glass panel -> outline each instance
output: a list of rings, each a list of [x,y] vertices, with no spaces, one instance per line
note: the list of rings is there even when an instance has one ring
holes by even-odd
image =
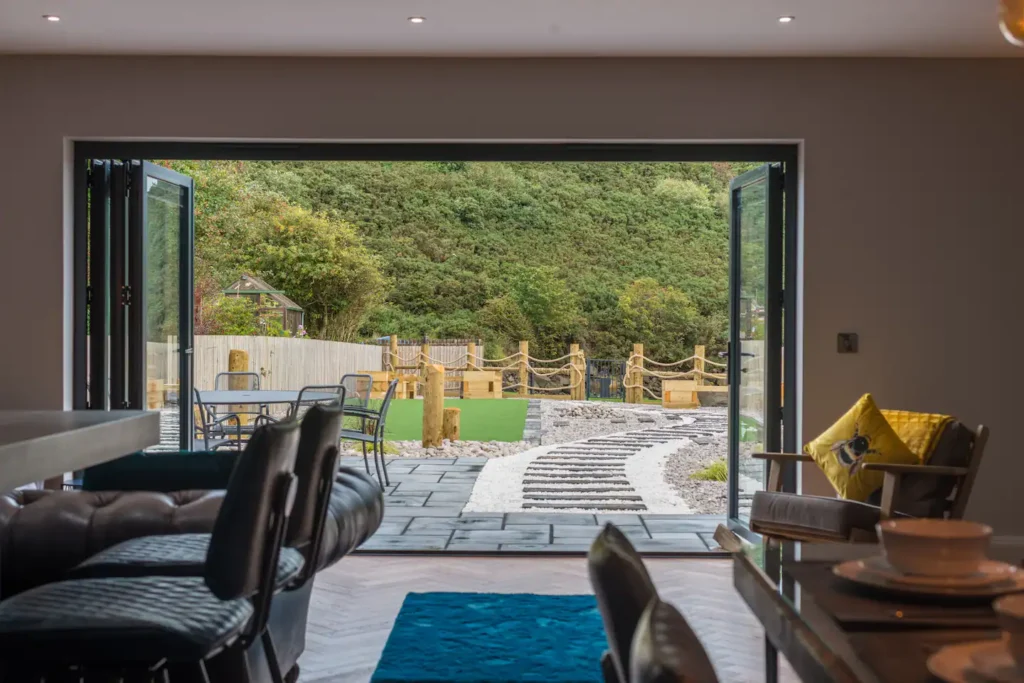
[[[144,222],[146,261],[144,277],[146,310],[146,408],[161,411],[161,435],[160,450],[179,450],[180,411],[179,345],[180,315],[179,307],[181,286],[180,251],[183,216],[187,189],[173,183],[147,175]]]
[[[752,459],[751,454],[764,451],[766,418],[765,381],[767,278],[767,263],[766,259],[767,235],[768,176],[764,176],[739,190],[738,279],[738,318],[736,322],[739,342],[735,390],[738,394],[738,457],[737,478],[739,518],[745,522],[749,521],[750,505],[755,492],[764,489],[767,469],[763,461]]]

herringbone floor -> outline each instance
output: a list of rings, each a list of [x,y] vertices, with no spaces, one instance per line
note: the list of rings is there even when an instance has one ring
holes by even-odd
[[[538,558],[350,556],[317,576],[310,613],[306,651],[301,661],[303,683],[364,683],[369,680],[405,595],[409,592],[444,591],[575,594],[590,593],[584,558]],[[732,586],[731,561],[706,559],[647,559],[647,563],[662,597],[677,606],[690,622],[707,649],[722,683],[760,683],[763,679],[763,632]],[[797,680],[784,663],[779,677],[783,681]]]

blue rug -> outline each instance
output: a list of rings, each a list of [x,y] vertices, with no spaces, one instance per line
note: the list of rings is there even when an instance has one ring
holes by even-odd
[[[372,679],[372,683],[515,683],[533,681],[548,683],[601,683],[600,657],[607,644],[594,596],[472,593],[410,593],[405,599]]]

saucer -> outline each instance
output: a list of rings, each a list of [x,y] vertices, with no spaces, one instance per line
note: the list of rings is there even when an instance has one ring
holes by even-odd
[[[944,588],[948,587],[959,588],[987,586],[1010,580],[1019,568],[1007,563],[993,560],[986,560],[981,563],[977,572],[967,575],[942,577],[905,574],[896,569],[882,556],[876,556],[864,560],[865,569],[877,573],[890,582],[914,586],[924,586]]]
[[[927,668],[935,676],[949,683],[1024,683],[1024,671],[1017,666],[1009,653],[1006,639],[969,642],[950,645],[942,648],[927,660]]]
[[[974,582],[957,583],[946,580],[937,584],[933,577],[915,577],[899,574],[886,563],[879,564],[877,557],[846,562],[833,566],[832,570],[833,574],[843,579],[862,585],[884,589],[890,592],[917,595],[938,595],[969,598],[994,598],[1005,594],[1024,591],[1024,572],[1014,571],[1006,573],[1006,578],[990,583],[978,584]]]
[[[1017,665],[1008,649],[1006,641],[994,641],[991,647],[977,648],[970,654],[970,666],[977,675],[981,676],[984,680],[999,683],[1024,683],[1024,671]]]

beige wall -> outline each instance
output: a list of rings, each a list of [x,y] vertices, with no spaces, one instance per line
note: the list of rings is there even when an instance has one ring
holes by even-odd
[[[1003,533],[1024,533],[1020,504],[1024,459],[1016,444],[1023,359],[995,362],[1010,336],[1019,336],[1022,170],[1024,166],[1024,60],[985,61],[765,60],[511,60],[507,61],[50,58],[0,58],[0,275],[7,325],[0,339],[0,407],[58,407],[67,403],[70,336],[67,323],[68,214],[67,139],[86,137],[377,139],[581,139],[803,140],[804,148],[803,432],[811,435],[825,426],[864,391],[873,391],[883,406],[950,412],[994,428],[988,456],[969,515],[998,522]],[[836,332],[860,332],[859,355],[835,354]]]

